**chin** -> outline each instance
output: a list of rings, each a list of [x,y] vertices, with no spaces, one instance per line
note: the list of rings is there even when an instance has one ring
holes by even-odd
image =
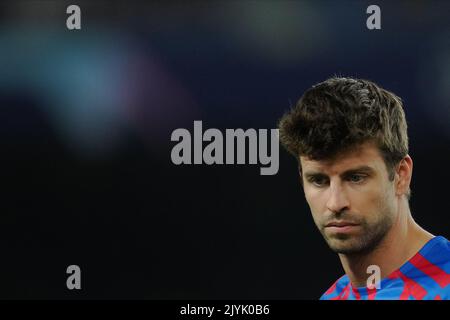
[[[360,253],[367,252],[369,248],[359,241],[358,240],[358,239],[346,237],[345,239],[339,238],[328,239],[327,242],[331,250],[339,254],[355,254]]]

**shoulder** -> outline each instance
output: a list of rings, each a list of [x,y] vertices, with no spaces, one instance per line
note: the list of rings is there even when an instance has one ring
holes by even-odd
[[[418,258],[415,259],[419,261],[423,259],[422,264],[428,264],[430,268],[434,266],[450,274],[450,241],[442,236],[438,236],[430,240],[429,244],[420,251],[419,252]]]
[[[409,275],[415,282],[415,289],[422,287],[423,294],[418,298],[431,299],[450,299],[450,241],[441,236],[438,236],[429,241],[425,247],[408,262],[413,266],[409,270]]]
[[[336,299],[340,296],[343,291],[349,284],[350,283],[349,279],[347,275],[343,275],[331,285],[328,289],[320,298],[320,300],[327,300]]]

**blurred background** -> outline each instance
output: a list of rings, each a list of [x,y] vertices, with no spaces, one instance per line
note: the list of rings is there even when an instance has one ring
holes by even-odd
[[[368,1],[240,1],[152,2],[136,1],[80,1],[82,30],[71,31],[66,28],[67,6],[75,3],[62,1],[2,1],[0,5],[0,132],[2,193],[0,199],[0,299],[317,299],[344,272],[336,255],[330,251],[314,225],[298,179],[295,159],[280,148],[280,169],[276,176],[260,176],[259,165],[174,166],[170,159],[172,131],[179,127],[193,131],[193,120],[203,120],[203,128],[275,128],[278,119],[312,85],[334,75],[367,78],[402,97],[409,125],[410,153],[414,161],[411,207],[416,221],[432,233],[450,238],[450,216],[448,211],[450,119],[450,3],[446,1],[380,1],[382,30],[369,31],[366,27]],[[66,266],[78,264],[82,272],[82,291],[66,289]]]

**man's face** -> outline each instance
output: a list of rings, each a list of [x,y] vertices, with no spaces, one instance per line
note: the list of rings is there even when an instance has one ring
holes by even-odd
[[[306,199],[309,205],[316,225],[331,249],[337,253],[347,254],[368,252],[374,249],[389,231],[395,220],[397,209],[394,181],[390,181],[385,163],[377,147],[371,143],[365,143],[352,150],[339,155],[332,160],[316,161],[304,157],[300,157],[304,190]]]

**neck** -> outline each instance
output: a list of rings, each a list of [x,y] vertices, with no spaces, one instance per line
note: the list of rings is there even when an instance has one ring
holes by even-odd
[[[399,268],[416,254],[433,236],[418,225],[412,218],[407,201],[404,198],[399,205],[397,216],[392,227],[377,247],[369,253],[348,255],[346,254],[338,254],[345,272],[349,278],[354,287],[366,287],[367,278],[371,275],[367,273],[367,268],[371,265],[377,265],[380,269],[382,278],[386,277]]]

